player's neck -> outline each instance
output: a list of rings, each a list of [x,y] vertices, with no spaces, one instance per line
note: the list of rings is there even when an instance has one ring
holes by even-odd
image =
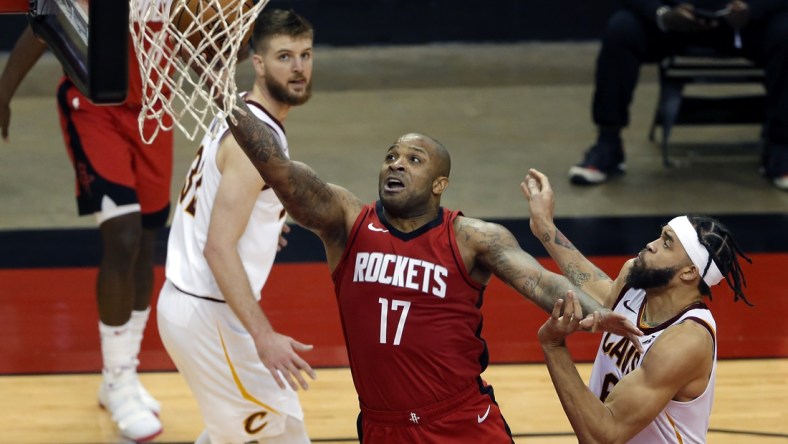
[[[686,291],[686,289],[666,288],[648,290],[643,315],[641,321],[651,327],[659,325],[681,313],[688,307],[702,301],[702,296],[696,291]]]
[[[281,123],[283,124],[292,106],[288,105],[276,100],[265,90],[260,88],[256,83],[250,92],[246,95],[246,99],[256,102],[263,106],[267,112]]]
[[[435,207],[422,214],[404,215],[399,217],[392,214],[384,209],[384,216],[389,224],[401,232],[406,233],[412,232],[433,221],[437,217],[439,208]]]

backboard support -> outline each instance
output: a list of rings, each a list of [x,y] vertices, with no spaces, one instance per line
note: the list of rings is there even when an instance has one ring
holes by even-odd
[[[128,0],[103,0],[90,2],[90,7],[87,13],[73,0],[30,0],[29,5],[28,20],[35,35],[45,43],[61,63],[66,73],[78,89],[95,104],[113,104],[122,103],[126,98],[128,86],[128,33],[129,5]]]

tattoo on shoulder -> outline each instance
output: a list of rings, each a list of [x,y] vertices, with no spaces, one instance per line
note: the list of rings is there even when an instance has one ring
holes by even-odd
[[[456,227],[455,232],[458,242],[465,243],[475,252],[477,264],[489,271],[494,273],[506,282],[513,283],[527,276],[530,270],[540,269],[538,262],[532,257],[526,254],[518,261],[512,261],[512,251],[522,251],[515,237],[506,229],[499,225],[482,221],[464,218]]]
[[[238,121],[238,125],[229,124],[231,131],[241,146],[253,162],[266,163],[269,161],[272,155],[281,156],[281,148],[277,137],[267,124],[259,120],[247,109],[246,113],[240,112],[234,114]]]
[[[484,249],[493,251],[501,247],[509,247],[517,242],[507,230],[501,228],[496,225],[481,221],[467,218],[462,218],[456,227],[455,234],[459,236],[465,241],[472,241]]]
[[[474,224],[469,223],[468,219],[463,217],[459,217],[456,219],[457,225],[456,223],[455,235],[462,238],[463,241],[467,241],[471,239],[476,232],[478,231],[478,227],[474,226]]]

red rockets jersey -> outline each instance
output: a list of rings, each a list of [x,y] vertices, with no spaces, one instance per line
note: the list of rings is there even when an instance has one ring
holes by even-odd
[[[487,345],[481,337],[482,318],[481,309],[484,287],[472,281],[462,261],[456,242],[453,223],[459,212],[440,209],[437,218],[414,232],[404,233],[389,225],[383,216],[382,204],[364,206],[352,229],[343,255],[332,276],[334,282],[354,383],[362,405],[369,409],[399,411],[426,405],[449,398],[475,382],[488,363]]]

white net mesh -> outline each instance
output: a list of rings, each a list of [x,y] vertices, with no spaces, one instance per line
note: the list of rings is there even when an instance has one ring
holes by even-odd
[[[254,20],[269,0],[130,0],[130,28],[134,50],[139,61],[142,84],[142,109],[139,116],[140,133],[145,143],[150,143],[161,130],[169,130],[176,126],[192,141],[197,135],[208,131],[211,118],[219,113],[229,113],[235,105],[237,94],[235,79],[237,56],[244,43],[249,39]],[[156,121],[155,129],[144,128],[147,120]],[[213,99],[218,96],[223,97],[223,103],[219,104]]]

